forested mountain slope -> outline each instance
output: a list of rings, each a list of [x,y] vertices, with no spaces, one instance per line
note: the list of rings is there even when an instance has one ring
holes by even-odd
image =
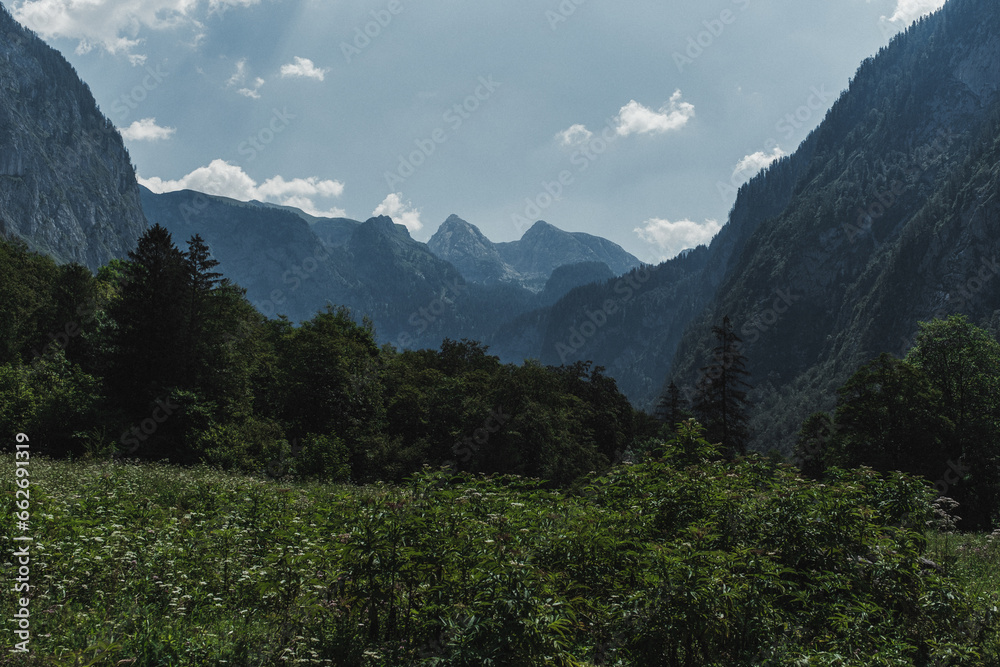
[[[693,386],[711,346],[710,326],[728,314],[742,336],[755,386],[755,438],[759,446],[789,448],[801,420],[812,411],[832,408],[837,389],[858,366],[885,351],[900,355],[911,345],[918,322],[959,312],[996,331],[1000,316],[1000,4],[983,0],[952,0],[941,11],[917,23],[878,54],[862,63],[850,86],[792,161],[801,163],[790,202],[780,214],[766,219],[735,255],[707,309],[687,331],[678,349],[673,375],[678,385]]]

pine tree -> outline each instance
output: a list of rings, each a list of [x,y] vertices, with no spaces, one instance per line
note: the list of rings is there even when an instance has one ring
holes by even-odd
[[[184,349],[188,327],[188,272],[184,254],[174,245],[169,231],[157,224],[150,228],[139,240],[136,250],[129,253],[129,262],[125,265],[120,297],[113,303],[110,312],[114,325],[109,376],[112,392],[126,405],[142,408],[165,390],[180,384],[185,366]]]
[[[188,276],[188,303],[186,345],[188,352],[186,356],[185,377],[186,384],[198,384],[202,379],[206,364],[210,362],[212,341],[208,340],[207,331],[218,316],[217,308],[213,308],[213,296],[222,277],[221,273],[211,271],[220,263],[211,256],[208,246],[198,234],[188,240],[188,250],[184,255]]]
[[[691,417],[687,411],[684,400],[681,396],[680,390],[672,380],[666,390],[659,400],[655,414],[655,418],[669,427],[670,431],[675,431],[678,424]]]
[[[713,362],[701,369],[702,376],[698,383],[694,408],[697,418],[705,425],[710,441],[722,443],[726,456],[744,455],[749,437],[747,410],[747,390],[751,387],[744,379],[750,376],[746,368],[747,358],[741,354],[742,340],[735,332],[728,316],[725,316],[721,325],[711,329],[718,343],[713,350]]]

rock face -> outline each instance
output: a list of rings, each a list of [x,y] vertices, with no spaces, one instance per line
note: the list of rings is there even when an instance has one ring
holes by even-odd
[[[142,212],[133,166],[121,138],[113,124],[101,114],[88,87],[79,78],[69,63],[57,52],[19,24],[0,5],[0,231],[5,237],[22,239],[31,248],[65,262],[76,261],[94,270],[112,258],[125,257],[148,226]]]
[[[453,214],[441,226],[428,242],[428,246],[434,254],[456,266],[469,281],[485,285],[516,284],[535,292],[542,291],[557,268],[570,265],[587,265],[596,270],[585,282],[599,281],[605,277],[599,265],[604,264],[617,276],[641,265],[639,260],[616,244],[602,238],[583,233],[571,233],[563,231],[543,221],[536,222],[518,241],[494,244],[476,227]]]
[[[429,249],[437,256],[450,262],[470,281],[486,285],[519,282],[521,278],[513,268],[506,263],[495,245],[475,226],[452,214],[439,228],[427,243]]]

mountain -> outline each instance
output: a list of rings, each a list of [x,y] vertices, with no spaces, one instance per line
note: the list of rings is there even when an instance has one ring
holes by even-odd
[[[593,283],[604,282],[615,277],[614,273],[606,263],[595,261],[564,265],[556,268],[547,281],[543,290],[537,296],[537,300],[540,305],[551,305],[577,287]]]
[[[486,285],[504,283],[517,283],[522,279],[515,270],[505,262],[496,246],[475,226],[455,215],[450,215],[428,241],[428,248],[438,257],[450,262],[470,281]]]
[[[1000,104],[1000,6],[984,0],[952,0],[940,11],[918,22],[863,64],[819,127],[789,156],[774,163],[741,187],[727,223],[709,245],[650,269],[648,279],[640,284],[635,274],[570,292],[553,306],[524,315],[503,328],[492,340],[506,357],[537,356],[546,364],[590,359],[607,369],[634,403],[651,410],[671,378],[690,396],[714,344],[710,328],[728,314],[742,338],[752,374],[755,446],[789,451],[801,421],[813,411],[833,408],[837,389],[861,364],[886,351],[901,355],[913,340],[919,321],[961,312],[980,325],[1000,331]]]
[[[358,320],[367,316],[373,321],[379,342],[390,343],[400,348],[437,347],[444,338],[483,340],[506,321],[536,306],[535,295],[516,285],[479,285],[467,281],[453,265],[433,255],[426,245],[411,238],[406,228],[383,216],[360,222],[344,219],[313,218],[293,209],[240,201],[187,190],[158,194],[142,187],[142,204],[149,220],[167,227],[180,247],[196,233],[206,240],[224,276],[245,288],[252,303],[267,316],[287,315],[293,322],[305,321],[328,305],[349,307]]]
[[[357,220],[341,217],[328,217],[314,216],[294,207],[253,200],[247,204],[261,207],[287,211],[296,215],[309,223],[312,228],[327,244],[336,246],[343,245],[355,229],[363,223]]]
[[[939,12],[918,22],[860,67],[850,86],[800,151],[791,158],[798,175],[792,198],[779,214],[764,220],[729,266],[709,305],[688,330],[678,349],[673,376],[689,384],[696,378],[710,342],[709,327],[728,314],[744,338],[758,406],[754,423],[758,441],[789,449],[800,421],[814,410],[833,408],[837,388],[861,365],[884,351],[902,355],[912,342],[920,321],[962,312],[978,325],[1000,330],[1000,130],[1000,5],[987,0],[951,0]]]
[[[23,240],[31,249],[48,254],[62,262],[75,261],[95,270],[112,258],[126,256],[148,225],[143,215],[133,165],[121,138],[111,121],[101,114],[90,90],[63,56],[21,26],[0,4],[0,130],[0,235]]]
[[[542,292],[553,273],[560,267],[571,265],[587,265],[597,270],[584,283],[598,281],[605,277],[599,267],[602,263],[616,275],[621,274],[639,266],[639,260],[614,243],[602,238],[583,233],[566,232],[543,221],[537,221],[517,242],[493,243],[475,226],[453,214],[439,228],[428,242],[428,246],[435,255],[452,263],[472,282],[488,285],[504,283],[518,284],[534,292]]]
[[[540,281],[542,285],[557,267],[584,262],[604,262],[617,276],[641,265],[639,261],[616,244],[602,238],[579,232],[574,233],[566,232],[544,221],[537,221],[518,241],[495,244],[502,258],[529,282]]]

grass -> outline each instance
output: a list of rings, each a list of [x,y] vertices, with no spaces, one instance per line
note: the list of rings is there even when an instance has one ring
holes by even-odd
[[[798,575],[791,564],[818,559],[814,546],[781,542],[795,529],[813,530],[829,498],[829,516],[841,516],[862,484],[814,485],[760,462],[746,468],[716,466],[677,474],[677,480],[698,478],[711,497],[690,493],[691,484],[664,484],[665,468],[625,473],[583,494],[544,491],[530,481],[513,478],[452,480],[430,472],[407,487],[281,483],[199,467],[70,462],[31,458],[31,654],[0,653],[0,665],[312,665],[642,664],[643,651],[665,656],[714,655],[701,664],[793,664],[793,658],[812,655],[808,664],[911,664],[890,656],[907,654],[891,618],[883,625],[843,619],[845,610],[880,604],[887,584],[876,575],[831,567],[828,578]],[[944,645],[950,633],[975,635],[975,656],[949,647],[935,665],[997,665],[1000,629],[988,610],[1000,604],[1000,540],[982,535],[928,535],[927,555],[949,568],[947,578],[909,568],[902,556],[906,540],[872,527],[874,538],[858,537],[871,561],[873,572],[905,573],[930,610],[919,616]],[[14,516],[0,514],[0,578],[13,581]],[[860,656],[866,632],[886,653],[866,661],[836,662],[848,645]],[[811,498],[779,525],[774,508],[787,501],[789,486]],[[791,627],[783,603],[815,613],[818,625]],[[978,625],[956,631],[949,600],[960,600]],[[756,623],[774,633],[784,626],[786,649],[747,626]],[[838,611],[818,604],[833,595],[856,596],[867,585],[869,598],[845,597]],[[703,517],[733,511],[729,533]],[[14,480],[14,458],[0,456],[0,478]],[[0,605],[3,619],[12,618],[15,595],[8,591]],[[869,526],[870,514],[862,511],[848,533]],[[732,641],[739,628],[753,640]],[[675,636],[689,638],[678,650],[671,642]],[[819,594],[811,588],[821,578],[826,589]]]

